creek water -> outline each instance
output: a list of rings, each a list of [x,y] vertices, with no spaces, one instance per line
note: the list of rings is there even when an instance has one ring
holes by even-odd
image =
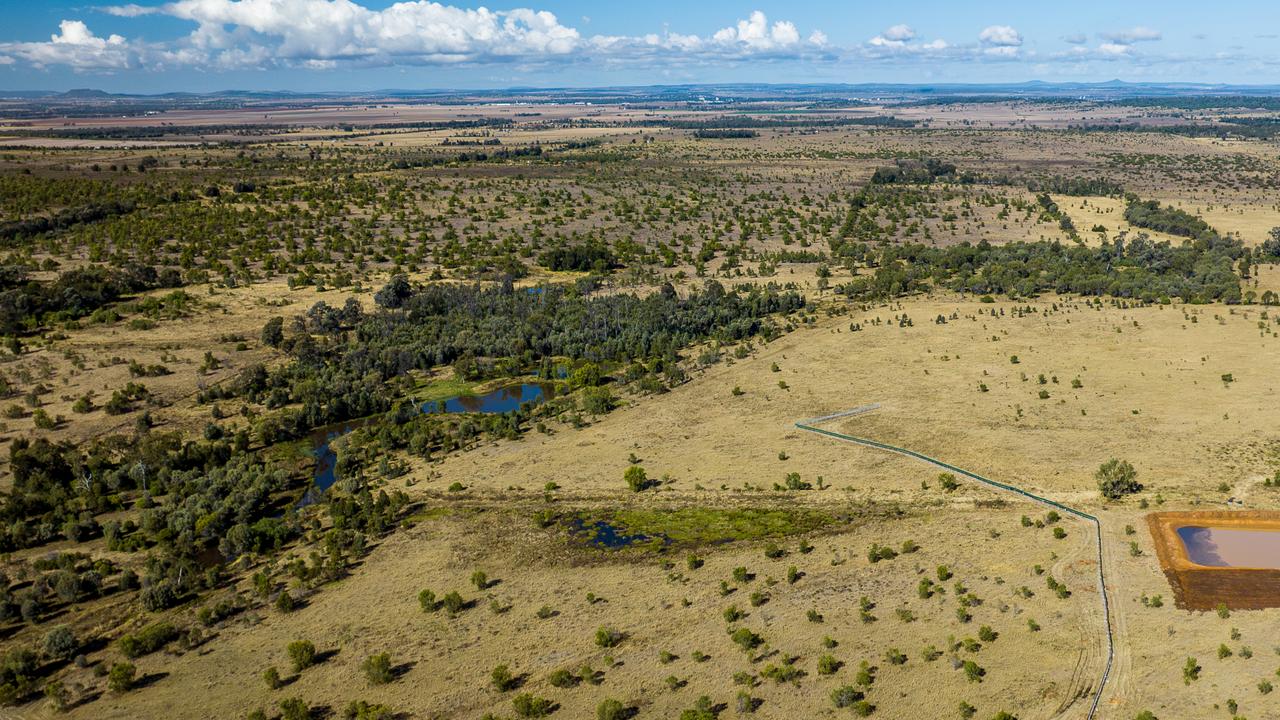
[[[538,403],[554,395],[554,386],[540,383],[524,383],[504,387],[479,395],[459,395],[442,400],[423,403],[420,409],[424,413],[467,413],[490,414],[511,412],[528,403]],[[315,502],[321,494],[337,481],[336,470],[337,455],[332,446],[334,440],[359,428],[375,422],[379,416],[375,416],[333,424],[315,429],[310,436],[312,451],[316,461],[312,486],[298,505],[303,506]]]

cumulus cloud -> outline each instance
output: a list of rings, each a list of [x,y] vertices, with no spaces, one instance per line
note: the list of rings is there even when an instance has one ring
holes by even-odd
[[[24,61],[37,68],[42,68],[53,65],[65,65],[77,70],[90,69],[112,70],[129,68],[132,64],[133,52],[123,36],[113,34],[105,38],[96,36],[84,22],[76,20],[63,20],[60,24],[58,33],[51,36],[49,42],[20,42],[0,43],[0,63],[13,64],[17,61]]]
[[[759,50],[771,50],[797,44],[800,39],[796,26],[788,21],[779,21],[770,26],[765,14],[760,11],[753,11],[747,19],[738,21],[736,26],[726,27],[713,34],[712,39],[715,43],[732,46],[736,44]]]
[[[1082,33],[1068,34],[1062,38],[1064,42],[1075,45],[1085,44],[1088,40],[1088,36]]]
[[[130,18],[161,13],[161,8],[157,7],[148,7],[130,3],[130,4],[115,6],[108,6],[101,8],[102,11],[113,16]]]
[[[1159,31],[1146,27],[1138,26],[1130,29],[1116,32],[1102,33],[1098,36],[1107,43],[1118,45],[1130,45],[1139,42],[1148,42],[1161,40],[1162,35]]]
[[[890,27],[874,37],[867,41],[868,51],[874,55],[879,54],[884,55],[937,52],[951,47],[945,40],[937,39],[928,42],[912,43],[917,37],[916,31],[907,24],[899,24]]]
[[[188,40],[220,61],[247,46],[268,46],[276,59],[301,62],[332,60],[455,62],[488,58],[566,55],[576,49],[581,39],[577,30],[562,25],[552,13],[522,8],[506,11],[491,11],[485,8],[466,9],[422,1],[397,3],[377,12],[347,0],[180,0],[161,7],[162,13],[198,24]]]
[[[985,45],[996,47],[1017,47],[1022,45],[1023,41],[1022,37],[1016,29],[1007,25],[992,25],[982,30],[978,39]]]
[[[151,67],[197,66],[223,69],[282,66],[323,69],[344,65],[377,66],[477,63],[570,61],[624,62],[665,56],[695,56],[700,59],[799,56],[823,53],[829,37],[819,29],[802,39],[798,26],[787,20],[770,21],[762,11],[751,12],[746,18],[707,35],[674,33],[584,37],[578,30],[561,23],[553,13],[527,8],[496,10],[457,7],[428,0],[406,0],[374,10],[354,0],[176,0],[158,5],[125,4],[99,8],[112,16],[129,18],[159,14],[195,24],[188,35],[160,44],[129,43],[120,37],[94,38],[80,21],[64,21],[62,34],[48,42],[0,43],[0,58],[24,60],[40,66],[63,64],[79,69],[111,69],[135,64]]]
[[[916,34],[913,28],[905,24],[899,24],[890,27],[881,34],[885,39],[893,41],[908,41],[914,39]]]

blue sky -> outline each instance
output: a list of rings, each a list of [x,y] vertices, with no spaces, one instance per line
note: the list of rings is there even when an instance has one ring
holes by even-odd
[[[528,0],[500,3],[350,0],[153,0],[96,5],[90,0],[0,0],[0,88],[12,90],[93,87],[125,92],[206,91],[225,89],[329,90],[630,85],[696,82],[968,82],[1129,80],[1280,84],[1280,3],[1257,0],[1207,2],[1087,0],[1063,3],[902,0],[898,2],[795,2],[654,0],[628,3]]]

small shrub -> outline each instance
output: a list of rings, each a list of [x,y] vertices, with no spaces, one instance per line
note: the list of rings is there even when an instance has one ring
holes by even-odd
[[[279,706],[281,710],[281,720],[309,720],[311,715],[311,710],[307,703],[299,698],[290,698],[280,702]]]
[[[459,593],[455,591],[451,591],[445,595],[442,601],[442,605],[450,615],[455,615],[465,609],[467,605]]]
[[[598,705],[596,714],[597,720],[624,720],[628,715],[627,710],[620,701],[611,698],[607,698]]]
[[[494,687],[500,692],[506,692],[516,687],[518,683],[516,677],[512,674],[506,664],[495,667],[491,673],[491,680]]]
[[[848,708],[852,706],[857,702],[863,699],[864,695],[861,691],[854,687],[846,685],[838,688],[832,691],[831,696],[833,704],[836,708]]]
[[[622,640],[624,636],[620,631],[606,626],[602,626],[597,629],[595,636],[595,642],[598,647],[605,648],[611,648],[617,646]]]
[[[524,718],[532,718],[543,717],[549,714],[554,706],[552,701],[526,693],[513,698],[513,707],[517,715]]]
[[[287,652],[291,660],[294,672],[301,672],[315,664],[316,650],[314,645],[310,641],[302,640],[290,643],[287,647]]]
[[[386,652],[368,656],[362,664],[362,670],[369,681],[375,685],[390,683],[393,679],[390,655]]]
[[[371,704],[362,700],[353,700],[348,704],[343,713],[344,720],[393,720],[396,715],[389,707],[379,704]]]
[[[114,692],[121,693],[129,691],[134,686],[136,670],[135,665],[125,662],[113,664],[108,674],[108,688]]]

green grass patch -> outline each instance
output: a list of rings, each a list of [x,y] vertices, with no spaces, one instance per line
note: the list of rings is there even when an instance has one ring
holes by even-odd
[[[309,437],[295,440],[280,442],[262,449],[259,454],[264,460],[288,465],[302,461],[314,463],[315,458]]]
[[[623,510],[615,512],[610,521],[617,527],[627,533],[652,537],[665,537],[675,545],[693,545],[712,544],[801,534],[814,531],[842,520],[830,514],[802,509],[759,509],[680,508],[671,510]]]
[[[445,400],[457,396],[467,396],[475,394],[476,383],[455,377],[444,379],[430,380],[422,377],[412,390],[411,395],[422,403]]]

